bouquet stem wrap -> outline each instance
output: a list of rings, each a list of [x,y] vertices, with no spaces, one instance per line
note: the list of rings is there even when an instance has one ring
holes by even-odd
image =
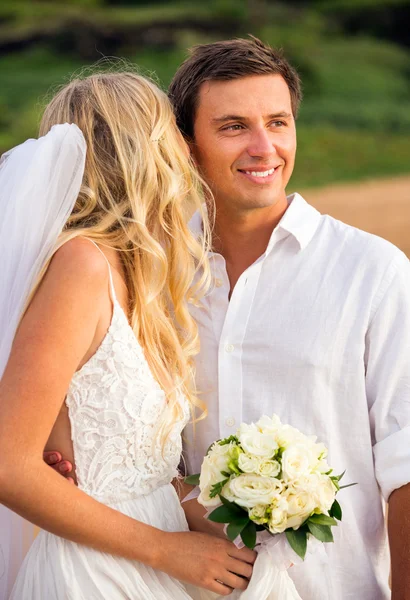
[[[292,561],[298,558],[293,551],[287,542],[286,538],[282,534],[274,537],[271,536],[254,549],[259,552],[253,568],[253,574],[247,590],[240,595],[241,600],[302,600],[287,570],[292,565]]]
[[[311,537],[308,541],[305,562],[295,553],[289,545],[284,534],[272,536],[268,532],[258,533],[258,544],[255,548],[258,554],[253,569],[253,574],[247,590],[236,596],[242,600],[304,600],[299,594],[288,572],[292,565],[305,563],[314,556],[314,560],[323,563],[327,562],[327,556],[322,543]],[[243,546],[241,542],[235,542],[238,547]]]

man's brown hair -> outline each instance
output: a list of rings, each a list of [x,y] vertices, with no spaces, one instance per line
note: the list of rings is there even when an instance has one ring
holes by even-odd
[[[252,75],[280,75],[285,81],[289,89],[293,114],[296,118],[302,95],[300,80],[296,71],[283,56],[282,52],[274,49],[251,35],[248,39],[236,39],[195,46],[190,51],[190,55],[178,69],[170,85],[168,93],[173,104],[178,126],[183,134],[189,139],[194,139],[194,124],[199,95],[200,86],[206,81],[217,80],[233,80]]]

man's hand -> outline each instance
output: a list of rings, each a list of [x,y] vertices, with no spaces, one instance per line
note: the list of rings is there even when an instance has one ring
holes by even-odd
[[[388,526],[391,556],[392,594],[392,600],[410,600],[410,484],[408,484],[392,492],[389,499],[388,506]]]
[[[69,461],[63,460],[62,456],[59,452],[55,451],[48,451],[43,453],[43,459],[46,464],[50,466],[58,473],[64,476],[69,482],[75,484],[74,479],[70,475],[72,472],[72,465]]]

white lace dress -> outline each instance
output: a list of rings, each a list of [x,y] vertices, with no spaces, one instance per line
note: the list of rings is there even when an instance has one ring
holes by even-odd
[[[188,417],[188,409],[184,407],[184,418],[175,426],[162,455],[157,433],[158,420],[166,407],[165,394],[151,373],[143,352],[115,295],[110,273],[113,312],[111,325],[97,352],[73,377],[66,398],[70,419],[78,485],[83,491],[97,500],[135,519],[167,531],[187,531],[188,526],[176,492],[170,482],[176,475],[181,453],[181,432]],[[10,600],[180,600],[214,598],[213,594],[187,586],[163,573],[138,562],[99,552],[41,530],[32,546],[19,573]]]

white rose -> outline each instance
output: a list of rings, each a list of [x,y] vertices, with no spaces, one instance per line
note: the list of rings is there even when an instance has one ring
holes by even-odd
[[[249,518],[253,521],[259,524],[264,524],[268,522],[268,516],[266,515],[266,511],[267,507],[263,505],[255,505],[249,512]]]
[[[228,470],[230,443],[222,446],[217,443],[215,443],[203,461],[200,474],[199,486],[201,491],[198,502],[206,506],[215,506],[220,504],[219,496],[211,499],[210,494],[212,490],[212,486],[227,478],[222,472]]]
[[[296,529],[315,511],[316,505],[316,499],[314,495],[302,489],[293,489],[291,488],[287,496],[288,508],[288,526]]]
[[[323,459],[318,462],[315,470],[317,473],[324,474],[329,473],[331,470],[331,468],[326,460],[327,459]]]
[[[269,531],[273,534],[281,533],[287,529],[288,527],[287,515],[286,511],[279,508],[274,508],[271,513],[268,524]]]
[[[201,492],[197,499],[198,503],[205,507],[212,508],[221,505],[221,501],[218,495],[211,497],[210,494],[212,491],[212,486],[208,486],[201,490]],[[229,487],[229,480],[223,487],[221,491],[222,496],[230,501],[234,501],[234,497],[230,494]]]
[[[320,479],[320,483],[317,489],[316,496],[318,508],[319,508],[321,513],[327,514],[331,507],[335,499],[336,495],[336,489],[331,479],[327,476],[322,476]]]
[[[245,452],[261,458],[272,458],[278,447],[278,446],[273,435],[268,433],[262,433],[255,424],[248,425],[242,423],[238,431],[238,437],[241,445]]]
[[[267,478],[252,474],[243,474],[230,480],[230,492],[233,496],[236,503],[241,506],[247,508],[252,508],[259,504],[264,505],[268,505],[272,503],[276,495],[281,492],[282,486],[281,482],[276,479]]]
[[[258,471],[260,461],[257,458],[244,453],[241,453],[238,459],[238,465],[241,470],[246,473],[254,473]]]
[[[215,443],[205,457],[201,466],[200,479],[200,486],[201,488],[217,483],[226,477],[222,475],[222,471],[227,471],[230,458],[229,454],[230,448],[230,444],[222,445]]]
[[[336,489],[329,476],[318,473],[313,473],[295,480],[291,488],[289,488],[288,493],[293,493],[296,491],[303,491],[310,495],[313,498],[316,505],[315,510],[316,513],[320,513],[327,514],[331,507],[335,499],[336,493]]]
[[[310,446],[309,451],[311,471],[314,471],[322,473],[329,472],[330,468],[325,459],[326,459],[328,451],[325,445],[321,443],[312,443]]]
[[[309,473],[310,465],[309,455],[304,445],[296,443],[291,445],[288,449],[283,452],[282,457],[282,476],[285,481],[293,481]]]
[[[205,507],[216,507],[221,504],[221,503],[220,499],[218,495],[214,497],[211,498],[210,494],[212,490],[211,486],[207,486],[203,488],[202,488],[197,500],[199,504],[203,505]]]
[[[281,466],[279,462],[275,460],[272,461],[261,461],[258,466],[257,473],[264,477],[276,477],[280,474]]]
[[[296,479],[292,483],[292,487],[288,489],[290,493],[294,489],[306,491],[312,495],[316,495],[321,483],[321,475],[317,473],[308,473]]]
[[[300,431],[293,427],[289,425],[282,425],[275,435],[276,441],[279,447],[287,449],[291,445],[297,442],[303,442],[305,437]]]
[[[282,426],[281,422],[278,416],[274,414],[271,418],[265,415],[260,418],[257,422],[256,425],[262,433],[275,434]]]

